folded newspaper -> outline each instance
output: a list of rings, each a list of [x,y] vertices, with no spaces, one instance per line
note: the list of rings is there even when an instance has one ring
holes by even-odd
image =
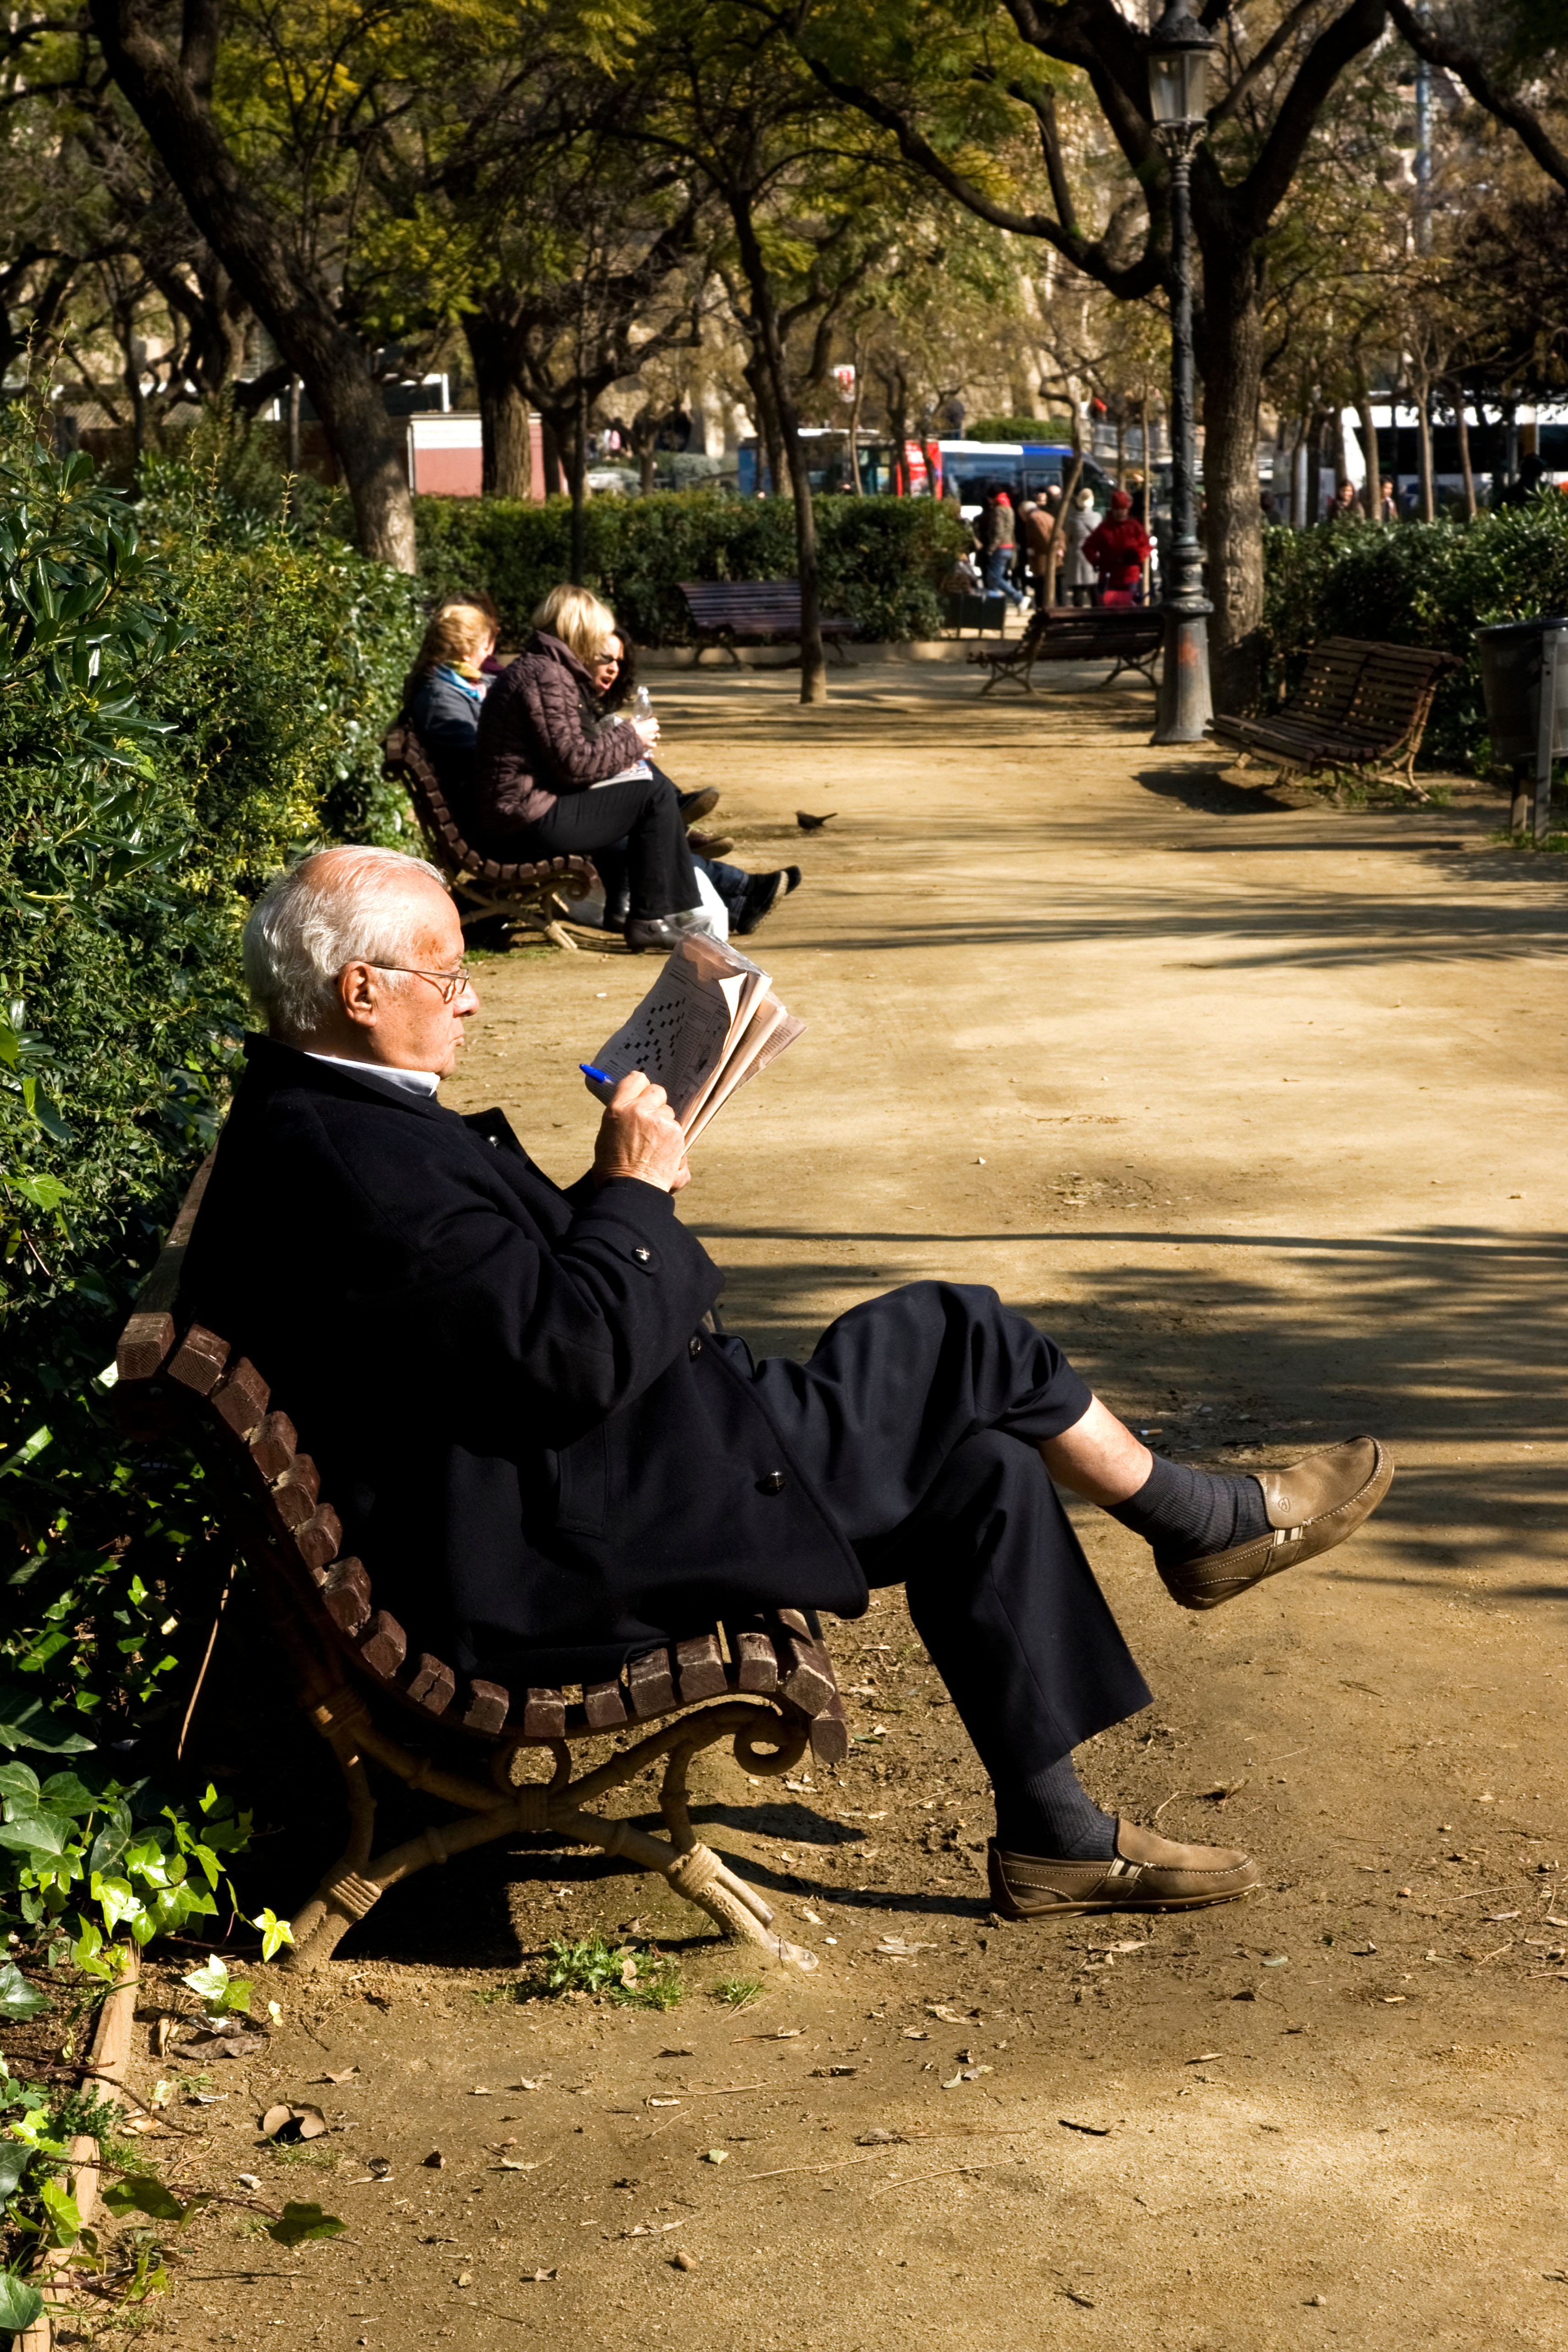
[[[596,1066],[616,1079],[637,1070],[664,1088],[689,1142],[692,1142],[735,1089],[777,1057],[802,1032],[806,1024],[788,1013],[773,992],[770,976],[731,946],[710,934],[693,931],[670,953],[654,986],[626,1023],[601,1047],[594,1059]]]

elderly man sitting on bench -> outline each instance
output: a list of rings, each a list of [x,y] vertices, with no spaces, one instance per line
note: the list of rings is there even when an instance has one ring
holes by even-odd
[[[675,1213],[688,1174],[682,1137],[660,1089],[637,1074],[621,1079],[601,1117],[591,1171],[562,1191],[531,1160],[499,1109],[460,1118],[436,1099],[477,1003],[456,910],[436,869],[393,852],[345,846],[315,855],[268,887],[247,926],[246,974],[268,1031],[253,1038],[187,1261],[184,1297],[262,1363],[303,1428],[354,1547],[403,1620],[467,1668],[542,1684],[590,1678],[666,1640],[780,1606],[862,1614],[869,1588],[899,1584],[995,1789],[992,1897],[1011,1916],[1197,1906],[1241,1895],[1259,1874],[1243,1853],[1175,1843],[1100,1811],[1076,1779],[1072,1749],[1151,1700],[1058,1497],[1058,1485],[1092,1500],[1143,1537],[1176,1602],[1207,1608],[1343,1540],[1381,1500],[1393,1473],[1384,1448],[1363,1437],[1262,1476],[1215,1476],[1153,1456],[1093,1395],[1058,1346],[982,1287],[920,1282],[854,1308],[828,1328],[808,1360],[761,1360],[714,1321],[723,1276]]]

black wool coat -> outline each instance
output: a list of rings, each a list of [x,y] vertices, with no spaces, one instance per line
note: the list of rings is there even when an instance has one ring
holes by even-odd
[[[860,1614],[868,1591],[858,1560],[763,1406],[744,1342],[704,1325],[723,1278],[661,1190],[631,1179],[562,1191],[531,1161],[499,1109],[461,1118],[432,1098],[254,1036],[187,1255],[180,1307],[251,1357],[296,1426],[376,1594],[417,1643],[473,1673],[526,1649],[533,1680],[574,1679],[614,1666],[659,1636],[709,1629],[716,1620],[782,1604]]]

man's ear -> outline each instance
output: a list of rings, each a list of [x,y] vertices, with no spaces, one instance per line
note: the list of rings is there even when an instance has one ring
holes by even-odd
[[[359,1025],[371,1025],[376,1017],[377,1006],[375,978],[372,966],[363,961],[349,963],[339,975],[337,984],[340,1000],[345,1017]]]

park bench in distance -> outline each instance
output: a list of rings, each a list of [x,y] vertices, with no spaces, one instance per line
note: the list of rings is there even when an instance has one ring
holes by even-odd
[[[577,945],[563,927],[570,902],[580,899],[599,884],[592,861],[581,856],[559,856],[545,861],[506,863],[484,856],[466,842],[419,737],[406,717],[400,717],[384,738],[384,775],[407,791],[434,862],[447,876],[465,928],[491,916],[526,924],[545,935],[559,948],[576,951]]]
[[[798,580],[722,583],[683,582],[679,583],[698,635],[696,660],[699,666],[707,645],[720,646],[738,666],[737,640],[799,642],[801,628],[801,600]],[[824,616],[819,625],[822,636],[847,663],[842,641],[854,634],[856,624],[845,616]]]
[[[777,1779],[810,1750],[825,1767],[843,1760],[849,1738],[835,1675],[814,1615],[790,1611],[738,1621],[634,1658],[622,1674],[573,1689],[538,1685],[516,1693],[488,1679],[459,1675],[375,1603],[372,1565],[342,1555],[342,1526],[281,1399],[273,1397],[262,1369],[235,1353],[226,1339],[179,1316],[179,1276],[212,1162],[210,1155],[194,1181],[118,1342],[116,1420],[130,1439],[189,1438],[226,1501],[235,1552],[250,1565],[295,1681],[299,1702],[335,1759],[345,1787],[350,1833],[343,1852],[294,1921],[291,1966],[319,1968],[389,1885],[451,1855],[521,1832],[583,1843],[658,1872],[733,1937],[808,1970],[817,1958],[773,1932],[768,1904],[692,1833],[687,1773],[697,1751],[727,1738],[746,1773]],[[372,1764],[440,1802],[450,1820],[377,1855]],[[665,1841],[585,1808],[661,1759]],[[517,1777],[536,1751],[549,1763],[548,1779]],[[592,1739],[600,1752],[578,1758],[573,1749]],[[311,1311],[302,1281],[300,1313]]]
[[[1245,760],[1256,756],[1274,762],[1283,776],[1342,767],[1371,774],[1399,768],[1406,787],[1425,798],[1413,769],[1439,679],[1460,664],[1454,655],[1420,647],[1336,637],[1312,647],[1302,681],[1278,714],[1268,718],[1215,717],[1210,723],[1214,739],[1237,750]]]
[[[1041,662],[1085,662],[1108,659],[1115,665],[1102,684],[1111,684],[1122,669],[1133,669],[1153,686],[1152,664],[1163,642],[1163,615],[1157,607],[1048,607],[1034,612],[1020,639],[999,647],[972,647],[966,659],[989,670],[982,694],[1005,679],[1033,692],[1032,669]]]

